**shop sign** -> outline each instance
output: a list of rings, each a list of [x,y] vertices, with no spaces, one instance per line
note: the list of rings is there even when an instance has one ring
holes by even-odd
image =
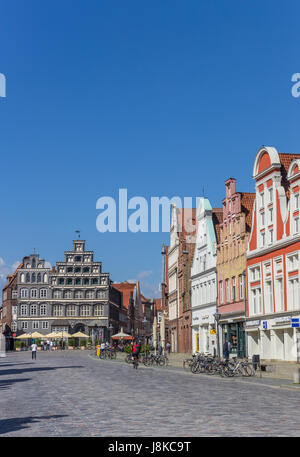
[[[215,335],[216,334],[216,330],[215,329],[211,329],[210,331],[210,335],[211,334]]]
[[[284,317],[275,318],[274,322],[275,324],[279,324],[286,323],[291,321],[291,317],[289,316],[282,316]]]
[[[267,321],[263,321],[263,329],[266,330],[267,330]]]
[[[255,326],[260,326],[261,321],[259,320],[255,320],[257,321],[246,321],[245,324],[246,327]]]
[[[292,317],[291,322],[293,328],[298,328],[300,327],[299,322],[299,318],[293,318]]]

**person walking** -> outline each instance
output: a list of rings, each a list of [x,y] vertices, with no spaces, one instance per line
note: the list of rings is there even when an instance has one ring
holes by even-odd
[[[50,351],[54,350],[53,349],[53,343],[51,340],[50,345]]]
[[[167,350],[169,355],[170,355],[171,348],[171,344],[168,342],[167,341],[166,346]]]
[[[37,360],[36,359],[37,345],[34,343],[31,345],[32,357],[32,361],[33,359]]]
[[[225,359],[226,363],[228,362],[230,353],[230,344],[227,339],[226,337],[223,347],[223,355]]]

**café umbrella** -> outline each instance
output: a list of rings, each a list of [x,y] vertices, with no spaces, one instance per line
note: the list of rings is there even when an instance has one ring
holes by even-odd
[[[71,335],[69,335],[73,338],[89,338],[89,336],[79,331],[80,332],[75,333]]]
[[[123,328],[120,329],[122,330],[118,333],[112,336],[112,339],[123,339],[127,340],[126,339],[130,340],[134,338],[130,335],[123,332]]]

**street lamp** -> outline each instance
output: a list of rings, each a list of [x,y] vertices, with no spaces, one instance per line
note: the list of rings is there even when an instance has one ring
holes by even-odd
[[[110,324],[108,328],[109,330],[109,339],[111,345],[111,333],[114,327],[113,327],[111,323]]]
[[[146,331],[146,324],[148,321],[145,315],[144,318],[142,322],[144,325],[144,345],[145,357],[147,352],[146,349],[147,342]]]
[[[217,339],[217,356],[220,357],[220,353],[219,340],[219,321],[221,317],[221,314],[218,312],[217,311],[214,315],[214,316],[216,323]]]

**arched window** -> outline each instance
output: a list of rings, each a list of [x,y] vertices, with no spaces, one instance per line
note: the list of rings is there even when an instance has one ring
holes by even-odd
[[[36,282],[36,275],[34,272],[32,275],[32,281],[33,283]]]
[[[28,298],[28,289],[21,289],[21,298]]]
[[[36,268],[36,260],[34,257],[32,260],[32,268]]]
[[[25,281],[25,277],[24,273],[21,273],[20,278],[20,282],[24,283]]]
[[[38,273],[37,276],[37,282],[40,283],[41,281],[41,273]]]
[[[30,274],[28,273],[26,273],[26,283],[30,283]]]
[[[48,282],[48,277],[46,272],[43,277],[43,282],[46,283]]]

